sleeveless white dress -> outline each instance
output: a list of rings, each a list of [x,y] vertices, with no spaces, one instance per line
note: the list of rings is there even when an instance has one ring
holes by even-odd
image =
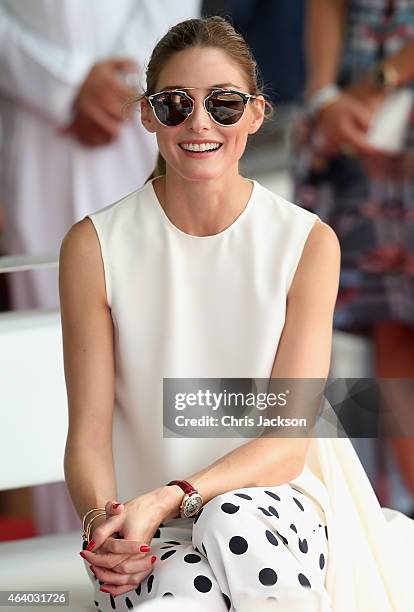
[[[108,302],[113,319],[115,344],[115,399],[113,429],[113,451],[119,498],[123,502],[176,478],[185,478],[250,439],[246,438],[163,438],[163,378],[269,378],[285,321],[286,298],[307,238],[318,216],[268,191],[255,180],[247,205],[232,225],[220,233],[203,237],[189,235],[177,228],[166,215],[149,180],[141,189],[90,215],[100,242]],[[386,521],[349,440],[313,439],[305,469],[297,479],[280,487],[239,489],[238,500],[255,505],[255,514],[239,507],[234,518],[247,534],[257,534],[259,514],[283,545],[271,549],[285,552],[290,560],[280,560],[283,566],[295,559],[295,586],[310,588],[309,580],[322,597],[324,610],[366,610],[376,596],[376,610],[383,612],[395,610],[393,598],[397,597],[399,612],[404,609],[405,588],[387,573],[389,560],[380,553],[383,537],[377,548],[369,520],[359,524],[357,503],[361,501],[375,528],[381,530]],[[226,528],[223,506],[234,505],[234,491],[209,501],[195,526],[178,518],[174,524],[187,531],[187,552],[196,550],[200,558],[184,565],[187,572],[200,562],[204,565],[200,593],[219,598],[224,610],[233,609],[234,600],[243,583],[242,572],[232,572],[232,581],[224,569],[223,551],[210,546],[209,555],[205,554],[204,544]],[[168,524],[158,530],[159,547],[169,539],[175,553],[159,563],[145,585],[133,592],[123,606],[132,609],[143,600],[172,593],[167,584],[177,584],[176,572],[184,572],[175,567],[185,539],[161,531],[175,528]],[[295,495],[294,511],[303,511],[301,527],[287,515],[284,523],[276,502],[264,508],[263,496],[270,502],[273,493],[282,505]],[[355,572],[355,551],[344,536],[344,528],[354,529],[361,549],[360,579]],[[95,603],[102,610],[111,609],[124,596],[111,600],[96,584]],[[275,582],[265,574],[265,593],[276,598],[283,586],[285,576],[278,576]],[[317,568],[307,567],[309,538],[315,538]],[[203,592],[211,565],[219,582]],[[299,541],[299,552],[292,549],[285,529]],[[356,473],[352,487],[347,481],[351,468]],[[374,586],[377,594],[365,593],[368,584]],[[217,600],[211,600],[212,609],[221,609]],[[290,576],[286,578],[287,589],[293,587]],[[302,530],[308,529],[306,547]],[[180,592],[191,594],[185,584]],[[345,501],[353,507],[350,515]],[[239,559],[239,551],[232,558]]]

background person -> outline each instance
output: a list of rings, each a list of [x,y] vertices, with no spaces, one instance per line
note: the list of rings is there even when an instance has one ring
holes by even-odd
[[[124,102],[136,94],[136,87],[125,84],[125,73],[136,73],[141,83],[145,63],[156,40],[173,23],[199,14],[201,0],[184,0],[178,3],[144,0],[87,0],[35,0],[0,0],[0,113],[2,128],[0,196],[5,205],[4,240],[7,254],[30,254],[57,253],[63,236],[72,224],[87,214],[121,197],[143,183],[153,168],[156,152],[155,138],[133,121],[125,122]],[[11,308],[58,307],[57,270],[42,270],[13,274],[9,276]]]
[[[414,0],[307,0],[307,117],[302,119],[297,129],[295,159],[296,200],[306,208],[315,212],[335,229],[340,241],[342,257],[340,288],[334,318],[335,329],[368,335],[373,341],[375,375],[379,378],[414,378],[414,225],[413,205],[414,163],[414,114],[412,110],[401,151],[394,153],[382,151],[370,144],[367,135],[370,122],[390,94],[404,87],[414,89]],[[411,410],[412,394],[403,390],[410,388],[402,385],[390,403],[402,419],[402,438],[389,438],[407,488],[414,499],[414,421]],[[382,502],[387,503],[386,490],[378,489]]]

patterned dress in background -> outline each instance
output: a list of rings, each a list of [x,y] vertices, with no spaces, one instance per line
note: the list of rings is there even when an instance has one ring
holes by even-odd
[[[335,328],[368,334],[371,326],[380,321],[390,320],[403,322],[414,327],[414,106],[403,152],[392,155],[378,155],[367,163],[355,157],[341,155],[330,159],[322,156],[312,145],[312,125],[303,118],[298,121],[295,137],[295,202],[316,213],[334,229],[341,243],[342,260],[340,286],[334,321]],[[350,0],[341,70],[338,76],[338,84],[345,85],[362,77],[379,61],[397,51],[414,37],[414,0]]]

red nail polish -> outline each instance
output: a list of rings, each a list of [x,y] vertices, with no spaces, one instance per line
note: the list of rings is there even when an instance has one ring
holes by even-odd
[[[151,562],[152,564],[155,563],[155,562],[157,558],[156,556],[152,556],[151,558]]]
[[[84,552],[82,551],[78,554],[80,554],[80,556],[86,560],[87,560],[87,558]]]
[[[111,593],[109,590],[102,587],[100,587],[100,591],[107,593]]]
[[[95,542],[94,540],[91,540],[87,546],[86,549],[88,551],[94,550],[92,549],[94,548],[96,543]]]
[[[150,546],[146,545],[141,545],[139,550],[141,551],[139,552],[149,552],[150,550]]]

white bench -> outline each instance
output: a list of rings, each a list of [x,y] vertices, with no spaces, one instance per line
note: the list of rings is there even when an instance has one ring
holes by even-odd
[[[64,480],[63,459],[67,430],[67,400],[64,380],[60,318],[59,311],[39,311],[0,312],[0,396],[2,420],[0,430],[1,465],[0,472],[0,490],[4,490],[55,482]],[[73,532],[0,543],[0,590],[26,590],[69,591],[70,610],[89,611],[96,609],[93,603],[93,590],[79,553],[81,549],[81,534],[80,529]],[[19,270],[56,264],[56,259],[38,261],[37,265],[27,264],[23,258],[0,258],[1,271]],[[42,606],[35,609],[51,610],[50,606]]]

